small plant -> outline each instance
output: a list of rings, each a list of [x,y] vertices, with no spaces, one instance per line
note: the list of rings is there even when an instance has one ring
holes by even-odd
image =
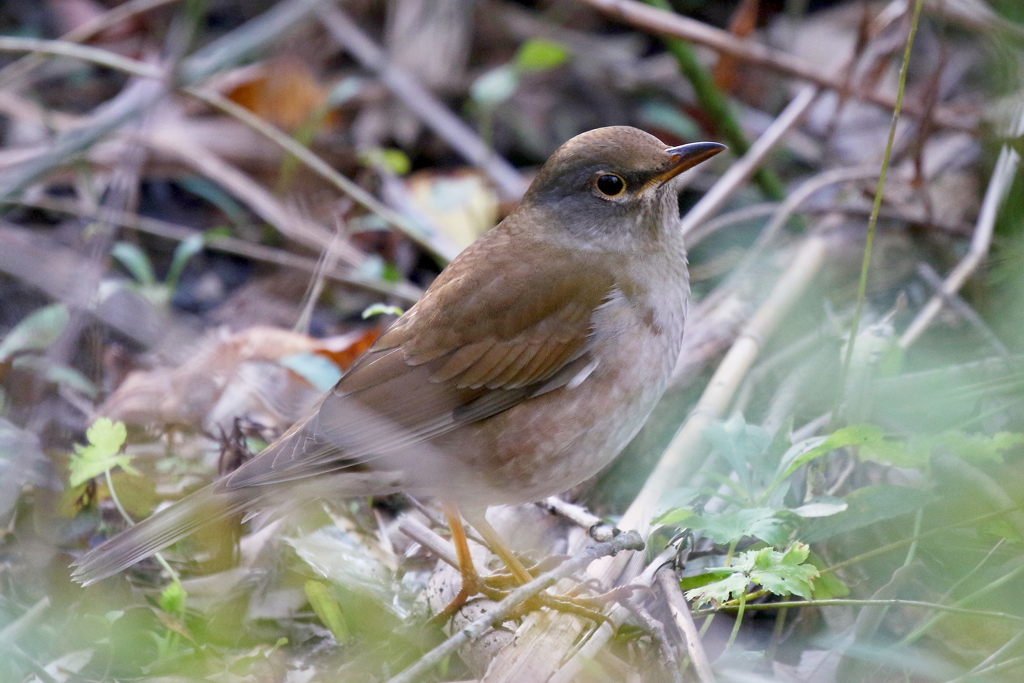
[[[171,263],[166,276],[162,282],[157,280],[152,264],[147,255],[135,244],[128,242],[117,242],[111,251],[111,255],[120,262],[136,281],[126,286],[158,307],[163,308],[167,307],[177,287],[181,275],[187,262],[204,248],[205,239],[203,235],[194,235],[179,243],[173,254]]]
[[[75,445],[75,452],[71,455],[69,463],[69,485],[76,488],[96,477],[103,475],[111,499],[121,515],[130,526],[135,524],[118,497],[110,471],[118,467],[132,475],[140,474],[130,463],[132,457],[121,452],[127,439],[127,430],[123,422],[114,423],[109,418],[99,418],[86,431],[87,445]],[[155,557],[171,577],[171,583],[162,590],[158,603],[163,613],[159,618],[167,630],[162,634],[151,634],[157,643],[159,659],[163,659],[176,652],[182,634],[187,635],[183,620],[187,595],[177,574],[158,552]]]

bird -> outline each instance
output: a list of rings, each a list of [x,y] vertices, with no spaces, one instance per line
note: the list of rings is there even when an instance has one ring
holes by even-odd
[[[668,146],[653,135],[626,125],[585,131],[561,145],[542,166],[520,202],[505,219],[460,253],[435,279],[418,302],[391,324],[308,414],[257,455],[236,470],[82,554],[74,563],[72,577],[84,586],[113,575],[207,525],[240,514],[298,504],[308,500],[403,493],[442,500],[455,538],[459,511],[490,543],[501,544],[482,516],[489,505],[530,503],[564,492],[589,479],[610,463],[637,433],[665,391],[680,351],[690,289],[678,201],[680,174],[726,149],[714,141]],[[498,552],[524,582],[531,577],[506,550]],[[456,541],[461,566],[468,560],[464,536]],[[464,590],[473,573],[463,566]]]

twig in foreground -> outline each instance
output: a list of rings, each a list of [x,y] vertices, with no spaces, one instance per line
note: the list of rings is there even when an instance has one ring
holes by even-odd
[[[670,565],[665,564],[656,574],[656,579],[664,592],[677,627],[686,645],[688,654],[701,683],[715,683],[715,679],[710,662],[704,649],[694,622],[691,612]]]
[[[587,548],[579,555],[566,561],[558,567],[513,591],[490,612],[463,628],[398,675],[390,679],[388,683],[411,683],[433,668],[446,657],[464,644],[482,635],[490,628],[507,620],[516,608],[528,599],[553,585],[559,580],[584,568],[594,560],[609,555],[614,555],[623,550],[642,550],[645,546],[638,533],[630,531],[610,541],[593,545]]]

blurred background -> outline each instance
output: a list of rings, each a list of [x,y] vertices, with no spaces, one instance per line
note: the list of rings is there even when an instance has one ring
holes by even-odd
[[[1024,189],[1018,168],[1024,139],[1024,3],[1014,0],[138,0],[4,0],[0,15],[0,681],[387,681],[411,665],[423,681],[1019,681],[1024,670]],[[604,473],[565,496],[611,524],[652,531],[645,552],[615,579],[628,585],[604,630],[591,620],[523,607],[485,636],[432,662],[421,658],[494,604],[478,601],[441,627],[429,621],[458,588],[458,576],[428,548],[443,528],[432,509],[403,498],[315,502],[285,519],[240,520],[208,530],[123,574],[83,589],[70,580],[69,562],[100,541],[235,467],[301,417],[456,254],[509,213],[545,159],[572,135],[608,125],[635,125],[671,145],[713,139],[730,149],[689,174],[679,202],[690,251],[693,300],[683,348],[669,392],[641,434]],[[542,506],[497,510],[493,521],[532,561],[579,553],[594,517],[574,523]]]

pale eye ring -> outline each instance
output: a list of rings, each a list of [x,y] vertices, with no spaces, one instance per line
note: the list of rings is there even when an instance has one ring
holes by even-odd
[[[609,197],[614,197],[620,195],[625,189],[625,182],[620,176],[613,174],[603,174],[597,178],[596,185],[597,189],[603,194]]]

